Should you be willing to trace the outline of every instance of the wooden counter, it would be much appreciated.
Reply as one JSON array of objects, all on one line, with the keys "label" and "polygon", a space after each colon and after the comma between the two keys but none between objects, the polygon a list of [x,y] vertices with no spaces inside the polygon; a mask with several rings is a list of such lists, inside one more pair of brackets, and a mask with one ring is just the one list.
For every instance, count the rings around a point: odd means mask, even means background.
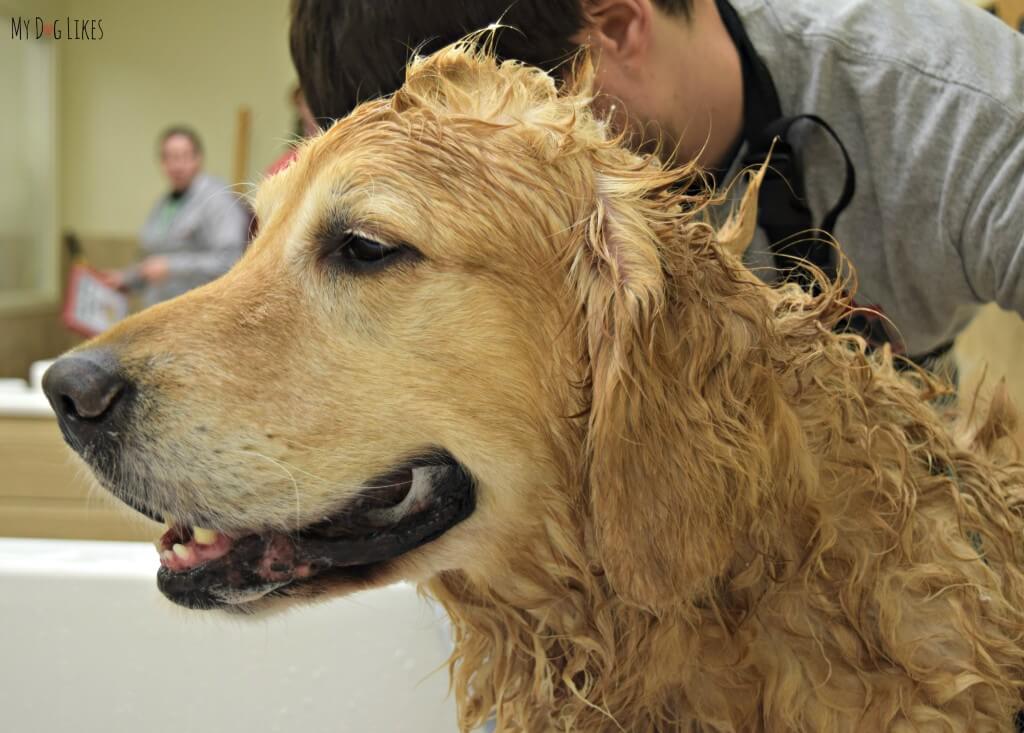
[{"label": "wooden counter", "polygon": [[19,537],[153,541],[161,534],[161,527],[118,503],[96,484],[83,463],[64,443],[55,419],[52,415],[0,415],[0,536]]}]

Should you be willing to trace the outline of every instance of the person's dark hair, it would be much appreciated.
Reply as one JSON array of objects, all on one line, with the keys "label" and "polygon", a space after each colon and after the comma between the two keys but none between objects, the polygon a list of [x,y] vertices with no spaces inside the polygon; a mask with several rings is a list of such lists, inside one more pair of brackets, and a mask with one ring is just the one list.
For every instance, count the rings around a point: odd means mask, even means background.
[{"label": "person's dark hair", "polygon": [[[413,52],[429,53],[496,22],[504,26],[496,35],[495,50],[499,58],[509,58],[549,69],[570,57],[577,49],[569,39],[585,26],[582,0],[318,0],[293,0],[290,34],[291,54],[310,110],[321,124],[348,114],[358,103],[394,92],[401,86],[407,61]],[[671,13],[690,14],[694,0],[654,0],[655,4]]]},{"label": "person's dark hair", "polygon": [[164,145],[170,137],[180,136],[187,138],[191,144],[195,155],[203,155],[203,149],[201,141],[194,129],[183,125],[175,125],[164,130],[159,137],[158,152],[162,156]]}]

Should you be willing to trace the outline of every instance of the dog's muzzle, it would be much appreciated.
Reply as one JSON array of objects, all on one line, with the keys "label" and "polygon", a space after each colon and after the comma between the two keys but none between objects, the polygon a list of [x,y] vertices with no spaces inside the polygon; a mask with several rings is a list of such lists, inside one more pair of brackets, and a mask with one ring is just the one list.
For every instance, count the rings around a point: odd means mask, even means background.
[{"label": "dog's muzzle", "polygon": [[[392,470],[363,482],[335,513],[311,525],[286,532],[257,526],[243,531],[219,532],[214,519],[203,527],[172,524],[158,543],[161,563],[157,578],[160,590],[173,602],[192,608],[239,606],[271,593],[288,593],[290,588],[310,580],[356,582],[377,573],[384,564],[434,540],[471,515],[475,508],[475,482],[468,470],[443,448],[425,448],[413,457],[398,461]],[[106,488],[129,507],[161,523],[166,518],[168,494],[147,495],[144,482],[127,479],[122,457],[126,450],[139,450],[129,439],[141,426],[132,424],[144,418],[139,388],[124,375],[114,354],[105,350],[87,350],[62,357],[47,372],[42,383],[66,441],[91,467]],[[175,477],[149,476],[164,485]]]}]

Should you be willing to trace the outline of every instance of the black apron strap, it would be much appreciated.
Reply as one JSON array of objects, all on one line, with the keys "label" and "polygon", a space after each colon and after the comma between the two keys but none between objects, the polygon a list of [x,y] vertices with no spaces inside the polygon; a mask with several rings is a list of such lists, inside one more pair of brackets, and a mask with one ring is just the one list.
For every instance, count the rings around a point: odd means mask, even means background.
[{"label": "black apron strap", "polygon": [[[855,171],[849,155],[835,131],[822,119],[814,114],[783,117],[780,100],[769,70],[754,48],[738,14],[727,0],[715,0],[723,21],[739,52],[743,75],[744,103],[744,122],[743,139],[748,147],[742,162],[743,167],[761,165],[771,152],[771,164],[760,189],[758,223],[767,235],[782,280],[796,281],[810,290],[815,280],[805,262],[833,278],[836,274],[834,251],[826,236],[833,233],[839,217],[852,200],[856,187]],[[807,121],[820,126],[832,137],[842,152],[846,166],[844,188],[840,199],[817,227],[806,201],[803,172],[798,152],[788,139],[792,129],[799,121]]]},{"label": "black apron strap", "polygon": [[[848,152],[834,129],[818,116],[806,114],[778,119],[748,139],[748,150],[743,162],[744,167],[761,165],[771,152],[770,167],[762,184],[759,211],[759,224],[768,236],[778,269],[783,273],[783,280],[795,280],[807,289],[812,289],[814,281],[810,266],[822,271],[829,279],[837,276],[835,250],[829,238],[833,233],[839,217],[851,202],[856,190],[855,170]],[[809,121],[819,126],[831,136],[843,155],[845,166],[844,186],[839,199],[815,229],[811,212],[807,205],[800,159],[788,136],[795,124],[802,121]]]}]

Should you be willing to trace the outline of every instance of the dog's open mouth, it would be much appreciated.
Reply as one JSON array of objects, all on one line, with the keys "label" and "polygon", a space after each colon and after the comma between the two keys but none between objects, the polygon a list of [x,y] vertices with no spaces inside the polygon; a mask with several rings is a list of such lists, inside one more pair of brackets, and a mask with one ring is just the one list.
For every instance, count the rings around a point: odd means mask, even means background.
[{"label": "dog's open mouth", "polygon": [[199,609],[248,603],[273,592],[287,593],[290,586],[317,578],[359,579],[368,575],[378,566],[438,538],[472,513],[475,503],[474,483],[469,473],[448,453],[435,454],[404,463],[398,468],[367,483],[365,489],[339,513],[296,532],[264,531],[230,535],[206,528],[173,526],[159,540],[161,566],[157,577],[159,590],[171,601],[190,608]]}]

